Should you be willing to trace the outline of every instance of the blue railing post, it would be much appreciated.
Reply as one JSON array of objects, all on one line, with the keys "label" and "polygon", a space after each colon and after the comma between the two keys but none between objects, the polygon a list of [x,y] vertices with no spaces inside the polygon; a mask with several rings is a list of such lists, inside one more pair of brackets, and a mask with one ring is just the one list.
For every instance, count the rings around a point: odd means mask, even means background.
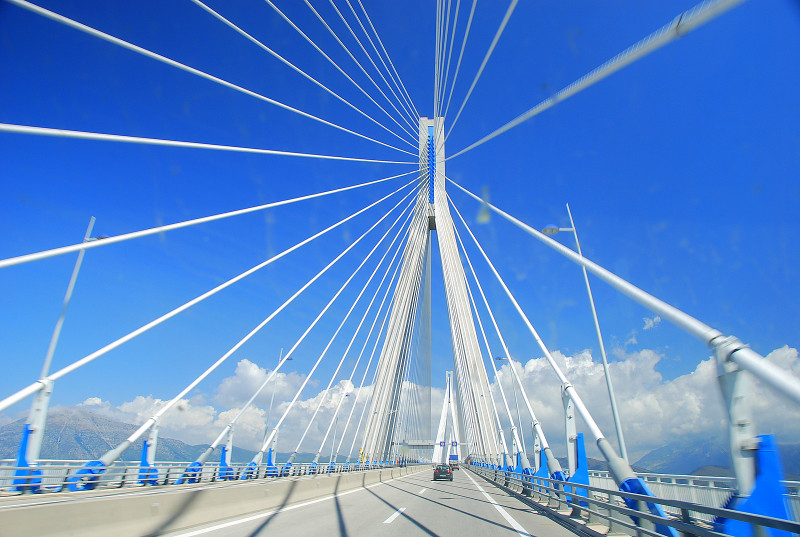
[{"label": "blue railing post", "polygon": [[158,476],[158,472],[154,465],[151,463],[149,455],[150,444],[150,440],[145,440],[143,444],[138,479],[138,484],[149,485],[157,485]]},{"label": "blue railing post", "polygon": [[14,473],[13,489],[18,492],[39,492],[40,488],[42,472],[38,469],[31,467],[37,464],[31,465],[27,459],[28,442],[33,432],[29,424],[25,424],[23,431],[17,458],[15,465],[17,468]]}]

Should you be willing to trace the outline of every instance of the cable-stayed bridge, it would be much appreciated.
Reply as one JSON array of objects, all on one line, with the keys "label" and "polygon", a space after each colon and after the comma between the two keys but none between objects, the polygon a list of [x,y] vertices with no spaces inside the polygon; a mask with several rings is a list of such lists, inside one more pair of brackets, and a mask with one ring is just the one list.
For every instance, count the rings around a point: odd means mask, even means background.
[{"label": "cable-stayed bridge", "polygon": [[[130,147],[209,155],[224,168],[243,158],[284,159],[274,179],[288,193],[301,176],[329,173],[329,166],[370,166],[370,178],[241,205],[107,236],[96,233],[93,217],[80,243],[10,252],[0,263],[5,274],[32,270],[30,278],[53,279],[39,268],[57,258],[74,262],[60,314],[38,374],[4,393],[0,412],[30,404],[16,458],[1,468],[0,534],[51,534],[77,532],[191,535],[229,531],[309,533],[323,523],[327,533],[410,532],[433,535],[484,531],[501,534],[787,535],[798,531],[797,482],[784,481],[774,436],[755,434],[753,378],[794,406],[800,403],[800,379],[740,339],[671,305],[583,255],[569,205],[564,226],[535,224],[507,207],[515,200],[492,199],[454,179],[459,160],[502,143],[515,129],[566,100],[596,90],[595,85],[676,41],[736,12],[741,1],[711,0],[679,13],[617,55],[556,90],[521,114],[451,152],[453,128],[462,126],[507,29],[526,9],[514,0],[494,10],[494,27],[473,27],[478,2],[438,0],[424,69],[433,83],[430,118],[394,63],[400,52],[383,44],[381,27],[360,0],[281,7],[270,1],[259,7],[307,50],[302,54],[287,46],[284,35],[264,31],[226,6],[191,0],[191,13],[271,59],[323,95],[322,106],[292,96],[294,85],[241,79],[158,49],[158,39],[140,41],[126,36],[128,25],[118,22],[120,33],[52,6],[8,0],[4,8],[23,25],[39,25],[153,64],[170,77],[178,75],[280,112],[254,143],[200,140],[205,127],[192,120],[185,131],[158,120],[160,110],[142,118],[162,127],[163,137],[77,124],[4,119],[0,129],[9,144],[65,142],[75,161],[102,171],[105,147]],[[635,473],[631,466],[597,310],[589,276],[656,315],[702,343],[711,354],[727,419],[722,431],[729,442],[733,479]],[[61,332],[69,334],[86,259],[104,255],[117,264],[138,263],[139,243],[217,225],[231,250],[252,248],[235,236],[229,222],[281,210],[292,217],[277,239],[246,270],[212,274],[214,285],[120,332],[101,333],[103,343],[62,364],[57,353]],[[603,368],[607,399],[589,399],[539,331],[512,275],[475,231],[466,211],[478,211],[478,222],[494,219],[524,232],[517,241],[538,242],[581,268]],[[161,395],[128,437],[86,461],[42,461],[48,411],[65,382],[110,361],[115,353],[151,351],[138,342],[161,334],[163,349],[176,349],[176,339],[213,335],[213,349],[196,348],[175,375],[165,357],[148,367],[103,370]],[[268,331],[282,349],[237,403],[217,421],[207,448],[192,461],[164,462],[156,458],[160,429],[184,410],[193,395]],[[222,318],[171,338],[166,330],[254,277],[291,262],[286,274],[268,276],[261,285],[222,303],[220,318],[258,302],[259,321],[229,330]],[[538,350],[558,389],[559,417],[541,413],[540,400],[512,359],[519,332]],[[252,461],[237,465],[231,458],[235,436],[255,420],[261,437]],[[430,484],[431,464],[458,464],[453,483]],[[448,364],[441,369],[432,349],[436,331],[449,334]],[[291,367],[301,376],[272,411],[275,395]],[[326,211],[342,197],[362,204],[332,219]],[[608,470],[589,471],[587,450],[600,455]],[[471,32],[482,48],[473,63],[465,59]],[[441,408],[432,405],[432,388],[446,378]],[[123,453],[141,442],[141,460],[123,463]],[[574,234],[575,251],[551,237],[561,231]],[[100,377],[79,387],[85,397],[96,397]],[[351,123],[328,111],[335,103],[357,117]],[[167,24],[188,24],[183,12],[167,12]],[[211,49],[234,64],[243,51]],[[289,455],[281,461],[277,442],[290,435]],[[193,271],[192,254],[180,249],[181,262]],[[597,419],[610,409],[613,432]],[[507,383],[499,382],[501,360],[507,360]],[[553,431],[563,431],[564,447],[556,447]],[[302,400],[315,385],[322,389],[316,398]],[[440,296],[448,317],[434,313]],[[311,462],[297,460],[303,451],[312,451]],[[321,64],[336,82],[320,78]],[[65,158],[38,147],[35,154]],[[3,368],[14,379],[14,360]],[[137,300],[118,307],[135,311]],[[242,132],[254,126],[241,118]]]}]

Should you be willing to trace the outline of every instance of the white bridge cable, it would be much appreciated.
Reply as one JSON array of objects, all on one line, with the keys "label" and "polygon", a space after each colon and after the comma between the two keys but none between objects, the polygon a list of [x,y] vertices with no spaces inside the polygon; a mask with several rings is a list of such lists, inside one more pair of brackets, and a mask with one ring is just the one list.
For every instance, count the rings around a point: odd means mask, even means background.
[{"label": "white bridge cable", "polygon": [[[346,348],[343,352],[341,358],[326,387],[322,392],[322,396],[301,437],[293,453],[299,452],[301,446],[339,372],[364,322],[392,264],[400,250],[398,246],[388,266],[369,303]],[[322,351],[323,355],[327,352],[328,348],[351,315],[370,284],[397,241],[402,236],[406,224],[413,214],[413,211],[408,211],[402,226],[400,227],[371,274],[362,287],[350,308],[345,315],[326,348]],[[397,223],[402,216],[402,212],[366,258],[362,263],[362,266]],[[357,367],[361,356],[359,356],[353,370]]]},{"label": "white bridge cable", "polygon": [[[346,460],[349,462],[361,429],[364,417],[369,406],[372,398],[379,369],[379,364],[377,364],[373,373],[372,380],[373,392],[370,397],[366,400],[362,409],[359,420],[355,429],[350,449]],[[393,297],[382,322],[382,324],[370,358],[370,364],[373,359],[382,335],[384,327],[389,326],[385,323],[389,320],[391,314],[391,310],[394,303],[394,297]],[[363,448],[366,438],[362,438],[362,447],[359,451],[359,463],[367,456]],[[356,402],[361,391],[368,371],[368,368],[364,373],[356,398]],[[348,418],[348,424],[355,408],[354,404]]]},{"label": "white bridge cable", "polygon": [[[380,303],[373,318],[373,321],[362,346],[355,364],[348,379],[348,383],[351,382],[369,342],[376,323],[379,317],[384,304],[389,294],[395,283],[395,278],[398,273],[400,266],[400,262],[395,267],[393,274],[389,281]],[[326,442],[332,426],[337,418],[341,407],[345,399],[344,395],[339,401],[330,424],[320,445],[317,454],[321,453]],[[345,354],[347,354],[351,346],[355,340],[355,335],[359,332],[366,317],[379,293],[376,290],[367,308],[366,312],[349,343]],[[334,459],[338,457],[341,444],[346,434],[352,412],[351,409],[351,414],[342,432],[339,444]],[[397,247],[388,265],[389,269],[394,264],[398,254],[402,251],[402,244]],[[374,354],[374,350],[365,368],[364,375],[364,379],[370,368]],[[388,268],[378,285],[377,289],[380,290],[389,272]],[[380,339],[380,331],[375,343],[375,347],[379,343]],[[354,409],[360,390],[353,403]]]},{"label": "white bridge cable", "polygon": [[[499,340],[512,371],[512,377],[517,378],[516,371],[512,357],[489,303],[461,237],[458,229],[454,226],[456,237],[470,269],[471,274],[481,296],[482,300]],[[476,314],[485,345],[489,354],[489,358],[501,395],[508,419],[513,431],[517,428],[515,424],[508,400],[499,377],[495,361],[490,349],[489,345],[470,287],[468,280],[467,285],[471,301]],[[522,391],[523,398],[528,404],[528,408],[534,423],[534,428],[538,427],[538,421],[528,401],[528,397],[523,386]],[[544,448],[549,447],[543,432],[540,436]],[[517,443],[518,449],[523,448],[518,437],[514,433],[514,438]],[[520,430],[518,434],[522,436],[524,432]],[[457,214],[461,217],[457,210],[454,205]],[[521,422],[518,427],[523,427]]]},{"label": "white bridge cable", "polygon": [[[458,247],[446,198],[437,195],[436,204],[437,232],[442,261],[452,336],[453,349],[455,361],[454,378],[457,388],[456,393],[460,402],[459,414],[462,418],[460,432],[466,432],[470,453],[495,452],[494,445],[488,438],[494,436],[495,421],[488,407],[480,402],[489,391],[489,383],[475,327],[468,297],[463,266],[458,256]],[[436,181],[439,189],[444,190],[444,175],[437,173]]]},{"label": "white bridge cable", "polygon": [[334,224],[302,241],[265,261],[176,308],[92,353],[55,372],[0,401],[0,412],[31,395],[46,386],[48,382],[52,382],[89,363],[160,324],[251,274],[266,266],[361,214],[416,182],[416,179],[407,183],[389,194],[346,217]]},{"label": "white bridge cable", "polygon": [[422,267],[418,254],[419,248],[428,238],[427,198],[419,197],[415,217],[410,227],[409,238],[404,255],[404,267],[394,296],[401,298],[395,304],[385,342],[381,354],[378,377],[381,383],[373,389],[370,416],[365,433],[366,448],[364,452],[374,461],[377,456],[382,460],[389,452],[389,435],[397,420],[397,404],[401,385],[397,383],[403,379],[406,365],[409,333],[404,327],[413,325]]},{"label": "white bridge cable", "polygon": [[[365,367],[359,387],[357,391],[338,445],[335,452],[339,455],[356,406],[372,363],[375,353],[380,342],[383,331],[392,309],[394,301],[393,295],[389,302],[376,338],[369,360]],[[382,310],[387,297],[389,297],[391,290],[397,285],[397,279],[401,263],[398,263],[396,266],[386,290],[376,313],[361,351],[362,354],[367,346],[374,328]],[[360,430],[361,419],[353,434],[352,444],[348,456],[348,462],[354,448],[357,437]],[[361,418],[363,419],[364,412],[368,406],[368,401],[366,401],[362,410]],[[374,383],[374,378],[377,373],[377,363],[376,368],[373,374],[373,385]]]},{"label": "white bridge cable", "polygon": [[397,113],[399,118],[406,122],[412,130],[408,132],[411,137],[415,139],[417,138],[412,133],[415,128],[416,128],[400,110],[395,105],[389,97],[385,94],[374,80],[367,72],[358,60],[353,56],[348,47],[344,44],[336,33],[308,0],[303,0],[306,4],[346,52],[380,93]]},{"label": "white bridge cable", "polygon": [[[396,414],[398,418],[389,438],[389,460],[396,460],[401,458],[401,442],[397,441],[399,434],[403,434],[403,440],[408,441],[409,430],[417,431],[419,420],[419,393],[417,389],[418,383],[416,361],[418,357],[416,352],[409,350],[401,381]],[[420,266],[420,291],[417,297],[411,324],[409,328],[406,346],[412,350],[412,341],[419,338],[419,330],[424,307],[422,289],[424,273],[427,269],[427,247],[430,242],[429,233],[425,249],[426,253],[423,262]]]},{"label": "white bridge cable", "polygon": [[477,3],[477,0],[473,0],[462,43],[458,60],[448,96],[446,105],[442,117],[446,117],[449,108],[456,82],[458,78],[459,71],[472,22]]},{"label": "white bridge cable", "polygon": [[[555,360],[508,287],[462,216],[451,200],[451,204],[458,215],[463,225],[468,232],[506,294],[512,303],[531,334],[533,336],[562,385],[564,391],[572,400],[576,409],[583,419],[596,441],[605,437],[586,406]],[[512,364],[512,370],[518,385],[523,391],[523,397],[534,420],[536,420],[519,376]],[[505,346],[504,350],[508,352]]]},{"label": "white bridge cable", "polygon": [[11,266],[39,260],[78,251],[105,246],[116,243],[169,231],[201,224],[290,204],[365,187],[417,173],[417,169],[406,173],[354,185],[256,206],[156,227],[143,230],[105,238],[101,240],[81,243],[0,260],[0,269]]},{"label": "white bridge cable", "polygon": [[[502,453],[507,454],[508,452],[504,437],[499,432],[502,427],[491,390],[491,385],[486,393],[481,393],[480,399],[485,407],[485,413],[491,415],[493,413],[497,428],[491,436],[499,454],[503,448]],[[488,359],[493,363],[494,361],[478,311],[473,297],[468,278],[465,273],[464,278],[465,284],[471,307],[480,329],[486,348],[488,355]],[[484,455],[489,457],[493,453],[484,448]],[[456,232],[456,237],[459,243],[461,243],[460,237]],[[488,409],[491,405],[491,411]],[[495,378],[497,378],[496,371]]]},{"label": "white bridge cable", "polygon": [[497,31],[489,48],[486,53],[482,62],[454,120],[452,122],[445,136],[445,142],[452,131],[469,99],[484,69],[487,64],[492,53],[498,42],[519,0],[511,0],[503,19]]},{"label": "white bridge cable", "polygon": [[390,447],[388,460],[394,461],[401,458],[401,439],[407,441],[409,429],[413,430],[418,418],[417,413],[419,407],[416,396],[417,392],[414,388],[416,384],[416,380],[411,362],[413,355],[409,353],[410,358],[405,368],[399,397],[397,414],[398,418],[396,426],[393,429],[389,438],[389,443]]},{"label": "white bridge cable", "polygon": [[[378,374],[380,370],[380,363],[376,363],[376,368],[373,374],[372,381],[373,390],[370,398],[365,403],[361,413],[359,421],[356,428],[350,450],[348,454],[348,461],[351,456],[361,428],[367,409],[371,407],[371,402],[376,396],[376,382]],[[375,353],[381,340],[384,328],[388,330],[391,323],[391,315],[394,304],[394,299],[397,295],[397,287],[395,287],[395,292],[383,321],[369,361],[370,364],[374,358]],[[376,460],[373,452],[366,449],[368,438],[366,437],[368,430],[364,429],[360,452],[360,459],[366,457],[369,462]],[[400,286],[400,281],[399,277],[395,286]],[[363,377],[366,377],[367,372],[366,370]],[[385,339],[384,345],[388,344]],[[364,380],[362,377],[362,387]]]},{"label": "white bridge cable", "polygon": [[[408,327],[410,327],[403,336],[401,347],[407,349],[404,359],[401,364],[400,383],[391,403],[394,416],[389,415],[393,425],[390,431],[387,431],[387,444],[380,456],[384,460],[391,457],[393,442],[399,428],[405,425],[406,416],[404,412],[404,396],[407,392],[406,385],[411,361],[413,357],[411,350],[411,340],[419,309],[419,302],[421,294],[421,281],[425,266],[424,261],[416,267],[410,284],[419,291],[414,294],[414,299],[411,306]],[[425,226],[425,242],[430,240],[426,224]],[[423,195],[423,199],[427,199],[427,195]]]},{"label": "white bridge cable", "polygon": [[413,101],[392,61],[390,56],[381,39],[372,21],[361,0],[357,0],[359,4],[383,51],[402,89],[404,93],[408,103],[411,107],[416,117],[419,119],[420,115],[413,103]]},{"label": "white bridge cable", "polygon": [[439,81],[436,90],[438,94],[436,98],[438,105],[434,117],[441,116],[442,97],[443,89],[446,84],[447,72],[444,68],[444,62],[445,52],[447,48],[447,38],[449,27],[450,18],[451,0],[447,0],[446,8],[443,11],[443,17],[441,27],[441,32],[439,38],[440,42],[438,63]]},{"label": "white bridge cable", "polygon": [[[465,373],[468,369],[466,358],[467,351],[463,341],[463,331],[462,326],[466,324],[467,315],[471,318],[471,313],[464,310],[460,301],[454,299],[457,287],[453,283],[455,276],[452,269],[458,262],[451,246],[442,233],[438,238],[439,242],[445,283],[447,303],[451,326],[451,341],[453,348],[453,355],[455,363],[452,390],[459,395],[458,409],[465,417],[469,416],[465,424],[470,446],[474,444],[474,430],[472,426],[472,411],[468,412],[469,406],[466,398],[467,392],[471,386],[464,377]],[[438,206],[437,216],[439,220],[444,220],[446,213]],[[458,442],[465,439],[458,438]]]},{"label": "white bridge cable", "polygon": [[439,74],[439,58],[440,36],[441,10],[442,0],[436,0],[436,17],[435,36],[434,59],[434,81],[433,104],[434,117],[438,116]]},{"label": "white bridge cable", "polygon": [[330,63],[373,103],[402,130],[410,136],[410,139],[416,140],[416,136],[403,125],[397,121],[395,117],[386,110],[365,90],[351,77],[332,59],[309,37],[270,0],[265,0],[267,4],[271,6],[281,17]]},{"label": "white bridge cable", "polygon": [[[468,280],[467,281],[467,288],[469,297],[484,343],[489,361],[492,367],[496,379],[498,378],[496,365],[494,363],[494,356],[491,350],[485,330],[475,302],[472,290]],[[502,454],[508,454],[508,450],[505,438],[502,432],[502,425],[498,411],[491,390],[489,390],[489,398],[496,421],[498,432],[498,447],[502,449]],[[498,386],[508,417],[511,418],[511,412],[503,387],[498,380]],[[462,241],[457,231],[456,235],[462,250],[464,249]],[[470,264],[474,279],[475,273]]]},{"label": "white bridge cable", "polygon": [[[262,445],[261,452],[265,451],[270,444],[277,433],[281,425],[286,418],[305,387],[311,378],[314,372],[321,362],[330,346],[344,323],[342,323],[337,330],[309,372],[282,415],[275,425],[268,437]],[[350,280],[349,278],[333,298],[320,313],[312,324],[310,328],[317,322],[338,296],[344,289]],[[294,349],[299,344],[300,340],[296,343]]]},{"label": "white bridge cable", "polygon": [[[405,114],[411,119],[412,123],[419,120],[414,115],[397,95],[396,93],[384,76],[382,72],[377,66],[372,58],[350,25],[333,0],[329,0],[331,5],[337,13],[359,46],[382,79],[394,98],[396,103],[399,104]],[[355,15],[355,13],[351,5],[351,9]],[[358,19],[357,13],[356,18]]]},{"label": "white bridge cable", "polygon": [[[151,427],[158,422],[159,418],[177,403],[204,379],[255,335],[279,313],[298,297],[303,291],[330,267],[326,268],[285,302],[253,330],[240,340],[210,367],[161,408],[124,442],[120,446],[109,452],[108,456],[109,460],[100,459],[105,463],[109,464]],[[353,273],[350,279],[356,274],[382,242],[391,229],[390,227],[372,250]],[[393,227],[402,216],[402,212],[391,226]]]},{"label": "white bridge cable", "polygon": [[409,105],[402,90],[389,69],[381,54],[352,4],[350,0],[345,0],[348,6],[355,17],[364,34],[367,38],[384,68],[390,79],[400,94],[399,97],[385,78],[380,70],[366,51],[362,45],[362,49],[368,56],[378,72],[384,80],[391,91],[397,100],[410,115],[417,121],[419,120],[419,115],[414,107]]},{"label": "white bridge cable", "polygon": [[746,0],[711,0],[701,3],[675,17],[672,21],[625,50],[550,97],[484,137],[447,158],[447,160],[458,156],[485,143],[598,82],[617,71],[669,43],[681,37],[745,1]]},{"label": "white bridge cable", "polygon": [[[358,269],[356,269],[315,318],[268,376],[205,452],[203,456],[207,457],[229,432],[238,420],[247,410],[261,392],[277,373],[285,362],[289,359],[305,338],[316,325],[354,277]],[[415,192],[413,190],[407,194],[360,236],[356,239],[295,294],[299,294],[312,284],[343,257],[384,220],[404,201]],[[261,451],[265,451],[271,442],[278,428],[286,416],[285,412],[273,430]],[[324,355],[319,358],[302,384],[305,386]],[[299,391],[290,404],[287,413],[299,395]],[[404,208],[401,213],[405,211],[408,208]],[[363,262],[359,267],[363,267]]]},{"label": "white bridge cable", "polygon": [[[453,291],[448,293],[448,309],[451,313],[453,338],[454,357],[457,362],[454,373],[455,388],[460,400],[459,408],[462,416],[466,419],[464,424],[467,429],[458,428],[467,434],[469,445],[486,452],[490,451],[486,442],[484,429],[480,424],[485,422],[475,416],[479,411],[477,401],[488,392],[488,377],[486,387],[478,379],[478,387],[473,375],[477,373],[475,366],[486,369],[481,361],[471,361],[469,356],[481,356],[478,340],[474,341],[475,346],[470,345],[467,333],[471,327],[474,331],[473,316],[467,297],[466,276],[463,272],[446,267],[462,267],[457,250],[457,244],[454,236],[452,242],[441,234],[439,238],[441,244],[445,246],[442,250],[443,263],[447,288]],[[455,227],[440,205],[437,212],[437,217],[449,219],[454,233]],[[462,290],[456,281],[463,277],[463,301],[455,299],[456,293],[461,294]],[[480,408],[484,413],[482,417],[487,417],[488,408]]]},{"label": "white bridge cable", "polygon": [[[354,410],[359,398],[367,375],[371,365],[385,327],[391,313],[394,302],[394,294],[389,302],[388,307],[384,316],[369,359],[364,371],[363,375],[339,442],[336,451],[337,456],[341,452],[341,448],[352,418]],[[395,268],[386,292],[379,306],[359,355],[359,359],[368,345],[370,338],[387,297],[393,288],[396,289],[398,274],[403,263],[398,263]],[[353,434],[353,440],[347,458],[348,463],[352,454],[366,409],[370,405],[368,400],[364,406],[357,426]],[[373,378],[373,384],[378,371],[377,363]],[[426,181],[422,196],[427,190],[427,183]],[[407,236],[411,228],[406,227]]]},{"label": "white bridge cable", "polygon": [[417,319],[413,328],[413,347],[410,374],[410,381],[407,394],[407,406],[411,411],[410,420],[406,423],[405,438],[409,452],[398,454],[404,459],[408,457],[419,460],[425,458],[416,442],[409,446],[409,439],[423,440],[431,438],[431,393],[430,389],[431,381],[430,341],[431,273],[431,240],[427,240],[422,282],[421,283],[420,298],[418,302]]},{"label": "white bridge cable", "polygon": [[389,164],[411,164],[418,165],[418,162],[406,161],[394,161],[304,153],[246,147],[183,141],[91,132],[12,124],[0,123],[0,132],[6,132],[57,137],[142,144],[147,145],[218,150],[236,152],[321,159],[343,161]]},{"label": "white bridge cable", "polygon": [[[512,375],[521,392],[522,398],[528,410],[533,422],[533,428],[541,443],[541,449],[547,459],[549,474],[554,475],[562,474],[562,468],[552,452],[541,424],[534,413],[531,403],[519,376],[515,365],[478,278],[470,261],[463,243],[459,237],[460,243],[470,266],[473,278],[481,294],[486,308],[508,360]],[[456,213],[490,267],[519,312],[521,310],[503,281],[457,208],[451,201],[448,194],[448,199]],[[520,437],[514,428],[509,405],[503,392],[503,398],[512,426],[512,431],[518,454],[521,451],[527,457]],[[571,397],[576,407],[583,404],[571,384],[564,377],[562,390]],[[554,368],[560,373],[550,354],[522,312],[521,314]],[[598,441],[604,437],[590,415],[588,421],[582,412],[582,417],[593,433],[599,433]],[[492,361],[493,368],[497,374],[496,367]],[[603,453],[608,459],[608,455],[604,451]],[[589,411],[584,408],[587,416]],[[563,377],[563,372],[559,377]]]},{"label": "white bridge cable", "polygon": [[271,55],[276,59],[348,106],[405,143],[414,147],[416,146],[407,139],[399,135],[355,105],[338,94],[298,67],[232,22],[199,0],[190,0],[217,19]]},{"label": "white bridge cable", "polygon": [[[440,104],[444,102],[444,95],[446,91],[447,81],[448,75],[450,71],[450,67],[455,40],[455,36],[456,32],[460,9],[460,0],[457,0],[456,3],[454,20],[451,35],[449,40],[450,44],[448,48],[447,60],[444,71],[444,79],[439,100]],[[443,117],[446,117],[445,114],[439,114]]]},{"label": "white bridge cable", "polygon": [[434,61],[435,62],[434,71],[435,75],[434,92],[434,117],[441,117],[441,104],[439,100],[441,92],[442,80],[442,59],[444,56],[444,48],[445,44],[444,33],[444,29],[445,7],[444,0],[437,0],[437,7],[436,32],[436,41]]},{"label": "white bridge cable", "polygon": [[15,5],[70,27],[160,62],[250,96],[283,109],[297,114],[358,137],[407,154],[415,154],[408,151],[380,141],[319,117],[303,111],[215,76],[172,59],[93,28],[54,12],[45,9],[24,0],[5,0]]},{"label": "white bridge cable", "polygon": [[402,352],[397,343],[398,333],[406,334],[406,330],[399,330],[397,323],[404,324],[403,318],[407,319],[409,302],[414,295],[414,279],[416,246],[423,240],[423,223],[427,235],[428,220],[427,215],[427,198],[424,197],[427,191],[427,182],[423,181],[423,187],[417,200],[414,219],[409,227],[408,237],[404,250],[402,268],[399,281],[394,292],[395,299],[388,330],[378,364],[378,374],[379,384],[373,388],[373,395],[370,404],[371,412],[364,438],[370,443],[369,449],[362,450],[362,454],[373,455],[373,445],[381,436],[385,441],[384,430],[389,421],[394,421],[396,417],[389,414],[391,404],[387,400],[388,395],[394,388],[395,392],[400,379],[396,371],[398,360],[402,359]]},{"label": "white bridge cable", "polygon": [[[502,217],[573,262],[584,267],[590,272],[620,292],[669,321],[710,347],[715,348],[726,341],[722,333],[699,320],[639,288],[606,269],[547,236],[469,191],[448,178],[449,182]],[[800,380],[785,370],[767,361],[760,355],[739,341],[729,354],[728,359],[746,369],[763,381],[796,403],[800,403]]]}]

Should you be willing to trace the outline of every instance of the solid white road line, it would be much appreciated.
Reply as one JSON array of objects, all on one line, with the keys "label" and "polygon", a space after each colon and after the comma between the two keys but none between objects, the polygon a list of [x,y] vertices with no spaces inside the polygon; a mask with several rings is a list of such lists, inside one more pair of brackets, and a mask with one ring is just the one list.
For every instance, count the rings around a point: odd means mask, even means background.
[{"label": "solid white road line", "polygon": [[399,515],[403,513],[406,509],[407,508],[403,507],[399,509],[389,517],[382,523],[387,524],[389,524],[393,522]]},{"label": "solid white road line", "polygon": [[421,489],[418,493],[418,495],[422,495],[427,489],[428,488],[425,488]]},{"label": "solid white road line", "polygon": [[524,529],[519,523],[488,494],[478,484],[469,474],[467,471],[465,474],[476,487],[493,505],[503,517],[517,532],[522,537],[534,537]]}]

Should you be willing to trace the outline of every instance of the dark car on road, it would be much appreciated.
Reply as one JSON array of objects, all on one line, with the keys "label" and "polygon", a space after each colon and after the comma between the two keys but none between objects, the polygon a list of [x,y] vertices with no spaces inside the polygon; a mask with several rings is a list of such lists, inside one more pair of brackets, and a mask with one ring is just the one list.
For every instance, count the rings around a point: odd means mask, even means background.
[{"label": "dark car on road", "polygon": [[437,465],[434,470],[434,475],[433,477],[434,481],[441,479],[444,479],[452,481],[453,479],[453,474],[451,469],[449,465]]}]

